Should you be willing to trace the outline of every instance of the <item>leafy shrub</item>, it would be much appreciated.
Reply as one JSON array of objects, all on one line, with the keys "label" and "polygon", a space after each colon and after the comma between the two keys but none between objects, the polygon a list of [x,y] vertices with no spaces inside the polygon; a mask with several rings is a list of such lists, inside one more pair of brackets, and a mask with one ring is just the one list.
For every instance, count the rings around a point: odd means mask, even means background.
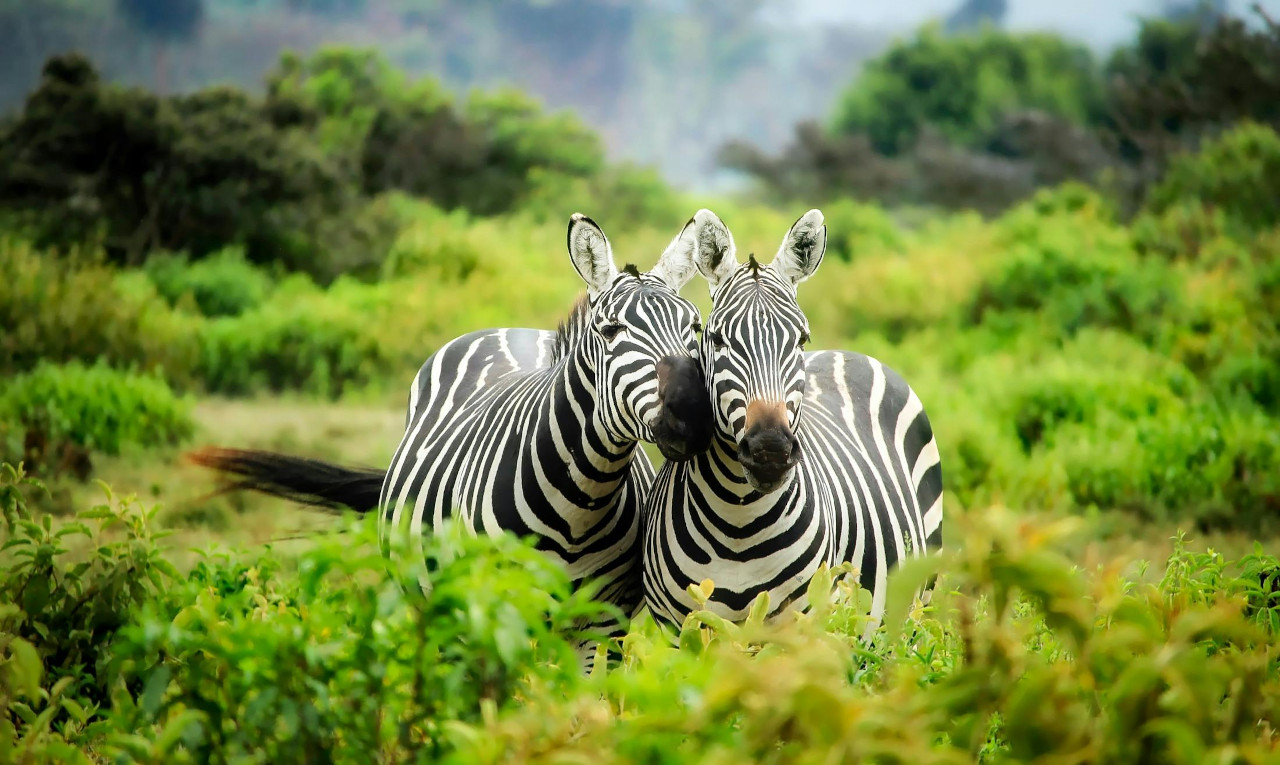
[{"label": "leafy shrub", "polygon": [[828,231],[828,253],[846,261],[854,260],[866,250],[900,252],[905,243],[902,233],[886,212],[878,206],[857,203],[851,200],[840,200],[822,208]]},{"label": "leafy shrub", "polygon": [[[402,567],[394,577],[366,575],[384,568],[372,523],[363,523],[356,540],[330,541],[300,557],[295,575],[286,578],[270,565],[252,566],[220,560],[199,565],[190,586],[171,598],[172,607],[147,607],[115,646],[124,673],[145,678],[146,693],[136,699],[120,699],[111,716],[120,730],[173,730],[176,736],[154,742],[130,741],[131,756],[143,759],[259,756],[357,762],[374,755],[394,760],[438,756],[452,747],[448,735],[452,721],[478,721],[483,714],[512,705],[527,686],[575,687],[580,670],[571,639],[577,623],[600,613],[583,592],[573,593],[566,573],[542,554],[512,538],[474,538],[458,527],[441,528],[426,541],[424,563]],[[430,578],[430,595],[409,597],[420,576]]]},{"label": "leafy shrub", "polygon": [[1127,509],[1154,520],[1184,519],[1206,528],[1232,528],[1262,530],[1273,527],[1280,504],[1280,481],[1272,467],[1280,456],[1280,439],[1269,419],[1255,411],[1224,410],[1203,403],[1179,412],[1132,421],[1110,416],[1091,428],[1082,426],[1059,434],[1052,457],[1064,466],[1072,496],[1079,505]]},{"label": "leafy shrub", "polygon": [[[214,759],[493,762],[688,762],[907,759],[916,763],[1025,760],[1089,751],[1103,761],[1197,762],[1229,755],[1264,762],[1280,742],[1273,725],[1280,694],[1274,650],[1280,637],[1280,561],[1260,549],[1238,561],[1191,549],[1182,534],[1154,578],[1118,564],[1083,569],[1073,561],[1080,523],[1044,523],[998,508],[956,517],[947,550],[893,572],[884,625],[867,635],[869,596],[842,567],[819,571],[808,586],[808,612],[766,622],[766,598],[738,625],[696,610],[677,629],[659,628],[643,613],[624,640],[622,664],[582,677],[572,646],[578,624],[601,613],[550,559],[511,538],[472,537],[453,526],[423,540],[422,557],[385,577],[372,523],[350,526],[355,538],[323,540],[288,563],[272,550],[251,558],[209,554],[181,580],[157,550],[147,514],[109,503],[60,531],[30,515],[12,469],[0,481],[0,510],[19,541],[0,554],[0,591],[10,594],[0,612],[0,748],[31,759],[193,762]],[[74,566],[65,540],[122,527],[124,539],[103,544],[86,565]],[[922,582],[942,574],[928,608],[911,597]],[[39,572],[50,585],[44,598],[27,595]],[[717,585],[707,581],[690,593],[705,598]],[[420,576],[433,586],[420,595]],[[65,627],[41,633],[36,624]]]},{"label": "leafy shrub", "polygon": [[696,208],[691,204],[686,204],[662,179],[654,170],[624,164],[607,168],[589,177],[537,169],[530,172],[530,191],[518,209],[540,222],[558,225],[573,211],[589,212],[603,221],[607,220],[611,230],[630,231],[647,226],[662,229],[670,229]]},{"label": "leafy shrub", "polygon": [[173,306],[188,294],[204,316],[235,316],[257,306],[265,300],[271,290],[272,282],[269,275],[246,260],[242,248],[229,248],[192,263],[182,256],[155,255],[148,259],[145,269],[159,293]]},{"label": "leafy shrub", "polygon": [[[463,745],[450,762],[790,762],[898,760],[923,763],[1019,761],[1087,752],[1100,761],[1134,761],[1145,753],[1160,761],[1191,763],[1223,753],[1265,760],[1275,748],[1274,705],[1280,693],[1269,652],[1277,637],[1269,628],[1280,603],[1261,594],[1257,572],[1273,570],[1278,561],[1262,554],[1242,565],[1178,547],[1168,560],[1161,584],[1138,583],[1109,570],[1085,575],[1059,549],[1068,535],[1063,527],[1029,527],[1011,513],[995,511],[966,522],[960,544],[893,577],[889,622],[908,620],[909,630],[886,629],[869,645],[857,643],[859,603],[866,593],[820,574],[810,588],[814,613],[770,627],[749,622],[739,627],[697,611],[681,626],[678,648],[641,626],[628,637],[629,664],[600,683],[599,691],[566,699],[555,689],[533,694],[527,704],[458,732]],[[945,592],[938,606],[910,612],[909,592],[933,570],[944,570]],[[1249,598],[1265,604],[1262,619],[1251,610]]]},{"label": "leafy shrub", "polygon": [[381,378],[388,366],[383,342],[378,333],[378,318],[385,308],[385,291],[340,280],[325,293],[306,286],[293,295],[282,287],[274,300],[240,316],[212,319],[201,329],[201,356],[196,370],[207,391],[233,395],[265,390],[300,390],[328,397],[338,397],[344,390]]},{"label": "leafy shrub", "polygon": [[30,372],[12,378],[0,396],[0,430],[8,431],[5,443],[6,459],[28,459],[30,463],[51,467],[68,446],[78,447],[89,453],[117,454],[126,447],[151,447],[177,443],[191,435],[194,429],[189,400],[177,398],[163,379],[157,376],[124,372],[99,364],[89,367],[76,363],[61,366],[45,363]]},{"label": "leafy shrub", "polygon": [[144,511],[130,500],[118,501],[108,491],[105,503],[79,513],[74,521],[54,528],[49,515],[37,516],[30,510],[25,493],[43,488],[7,464],[0,465],[0,503],[7,540],[0,552],[0,658],[0,694],[6,708],[0,718],[0,753],[26,752],[14,761],[49,761],[34,756],[39,752],[62,762],[89,762],[69,745],[103,738],[101,718],[114,678],[112,644],[139,604],[161,597],[179,578],[178,572],[156,547],[160,535],[154,527],[155,510]]},{"label": "leafy shrub", "polygon": [[459,210],[448,212],[427,204],[414,205],[413,223],[406,225],[391,247],[383,264],[382,275],[384,279],[392,279],[416,273],[457,281],[466,280],[480,264],[484,256],[465,211]]},{"label": "leafy shrub", "polygon": [[94,259],[92,252],[68,258],[35,249],[31,244],[0,236],[0,315],[0,371],[8,373],[30,370],[42,361],[54,363],[78,360],[91,363],[103,359],[120,366],[136,365],[151,370],[163,368],[170,377],[184,381],[194,352],[188,326],[150,289],[130,289],[117,278],[117,273]]},{"label": "leafy shrub", "polygon": [[1196,202],[1211,210],[1219,211],[1229,225],[1245,233],[1254,233],[1275,227],[1280,219],[1280,137],[1271,127],[1255,124],[1243,124],[1202,145],[1198,151],[1175,157],[1161,181],[1150,190],[1146,206],[1155,213],[1162,213],[1181,204]]},{"label": "leafy shrub", "polygon": [[1165,269],[1137,257],[1124,230],[1083,212],[1045,217],[1033,212],[1036,205],[1046,204],[1042,199],[1014,212],[1004,221],[1006,254],[1003,262],[979,289],[968,309],[969,322],[1020,321],[1020,314],[1037,313],[1067,336],[1086,326],[1115,328],[1145,337],[1153,337],[1166,309],[1178,299],[1177,286]]}]

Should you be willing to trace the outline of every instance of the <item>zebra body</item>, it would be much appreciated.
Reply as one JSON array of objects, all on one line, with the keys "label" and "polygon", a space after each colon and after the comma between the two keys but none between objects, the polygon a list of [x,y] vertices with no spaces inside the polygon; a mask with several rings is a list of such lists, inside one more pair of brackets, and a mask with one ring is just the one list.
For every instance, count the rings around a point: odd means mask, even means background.
[{"label": "zebra body", "polygon": [[771,267],[737,263],[728,229],[699,252],[698,263],[713,285],[713,307],[701,345],[716,427],[711,449],[687,462],[663,465],[644,511],[643,582],[646,605],[657,618],[678,624],[697,605],[686,588],[709,578],[716,586],[705,607],[729,619],[743,619],[756,595],[768,592],[771,615],[806,606],[805,591],[818,566],[853,562],[863,586],[872,593],[872,617],[878,619],[884,608],[886,575],[899,561],[941,547],[942,491],[938,449],[922,403],[901,376],[872,357],[847,351],[802,351],[809,329],[795,298],[795,285],[816,270],[825,246],[825,229],[816,210],[796,223]]},{"label": "zebra body", "polygon": [[575,218],[568,236],[573,262],[588,284],[588,299],[580,301],[556,333],[522,328],[474,332],[445,344],[422,365],[411,388],[405,433],[386,472],[378,507],[384,551],[407,541],[407,555],[422,555],[422,537],[449,517],[476,533],[534,536],[538,548],[563,565],[577,585],[592,579],[600,584],[600,597],[629,615],[639,606],[639,515],[655,473],[638,441],[656,442],[669,459],[683,459],[707,447],[709,412],[704,400],[674,400],[675,381],[692,375],[684,390],[702,389],[696,354],[697,308],[676,293],[693,274],[692,224],[675,239],[652,272],[616,271],[606,238],[590,220]]},{"label": "zebra body", "polygon": [[[710,413],[697,356],[698,309],[677,292],[694,275],[697,226],[690,220],[647,274],[631,266],[618,271],[607,239],[593,220],[574,214],[568,229],[569,257],[588,289],[556,332],[527,329],[495,329],[470,333],[446,343],[426,360],[411,385],[405,431],[387,470],[354,469],[308,459],[251,450],[205,449],[191,456],[197,463],[238,477],[236,485],[295,500],[378,513],[381,545],[386,553],[423,556],[422,538],[449,517],[476,534],[510,533],[535,537],[537,546],[565,567],[576,585],[594,579],[602,586],[597,595],[629,616],[639,604],[639,514],[655,473],[638,441],[654,442],[669,460],[684,460],[709,447]],[[622,626],[612,621],[605,625],[617,633]]]},{"label": "zebra body", "polygon": [[708,607],[727,618],[744,619],[752,600],[761,592],[768,592],[772,616],[789,607],[804,607],[806,586],[820,565],[850,561],[860,570],[860,583],[873,594],[873,614],[883,612],[886,573],[900,560],[941,545],[942,493],[937,448],[917,396],[896,373],[871,357],[849,352],[823,351],[805,353],[807,389],[797,435],[803,455],[789,484],[767,495],[754,489],[743,474],[734,446],[718,437],[707,452],[686,463],[666,463],[658,474],[647,509],[644,547],[646,603],[656,616],[678,624],[696,606],[686,587],[710,578],[716,586]]},{"label": "zebra body", "polygon": [[603,580],[602,598],[630,610],[637,602],[639,510],[655,474],[646,454],[632,441],[617,440],[591,428],[590,404],[597,394],[584,371],[582,357],[555,360],[556,333],[526,329],[500,329],[469,334],[444,345],[424,363],[412,386],[407,430],[386,474],[380,501],[384,549],[390,546],[392,533],[404,533],[412,551],[420,555],[422,535],[451,516],[477,533],[534,535],[539,548],[563,564],[576,582],[591,577]]}]

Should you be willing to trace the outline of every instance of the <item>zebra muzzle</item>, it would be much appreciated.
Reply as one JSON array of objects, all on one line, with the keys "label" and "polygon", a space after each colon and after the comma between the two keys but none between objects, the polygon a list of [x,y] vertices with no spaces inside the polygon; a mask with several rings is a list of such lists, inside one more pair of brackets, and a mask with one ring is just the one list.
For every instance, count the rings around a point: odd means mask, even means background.
[{"label": "zebra muzzle", "polygon": [[801,444],[787,422],[785,405],[754,402],[748,407],[745,433],[738,445],[738,457],[752,485],[759,490],[767,492],[775,488],[799,462],[801,457]]},{"label": "zebra muzzle", "polygon": [[714,428],[709,397],[700,365],[693,358],[682,356],[667,356],[657,363],[659,411],[649,424],[654,436],[655,443],[666,459],[677,461],[687,460],[705,451],[710,445]]}]

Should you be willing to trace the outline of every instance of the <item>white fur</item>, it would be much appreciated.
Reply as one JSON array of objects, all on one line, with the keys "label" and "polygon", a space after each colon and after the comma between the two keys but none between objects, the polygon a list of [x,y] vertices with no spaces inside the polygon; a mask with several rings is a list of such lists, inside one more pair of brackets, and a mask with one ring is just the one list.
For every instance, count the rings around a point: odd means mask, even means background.
[{"label": "white fur", "polygon": [[707,279],[712,293],[722,280],[731,274],[739,264],[736,255],[736,248],[731,234],[721,219],[713,212],[704,208],[697,212],[691,222],[694,238],[696,243],[695,260],[698,271]]},{"label": "white fur", "polygon": [[609,242],[600,227],[581,213],[574,213],[571,217],[568,230],[568,248],[570,257],[575,269],[587,284],[589,298],[593,299],[610,286],[618,274]]},{"label": "white fur", "polygon": [[827,232],[822,213],[817,209],[811,209],[795,222],[785,237],[770,267],[794,286],[808,279],[815,273],[825,254],[827,239]]}]

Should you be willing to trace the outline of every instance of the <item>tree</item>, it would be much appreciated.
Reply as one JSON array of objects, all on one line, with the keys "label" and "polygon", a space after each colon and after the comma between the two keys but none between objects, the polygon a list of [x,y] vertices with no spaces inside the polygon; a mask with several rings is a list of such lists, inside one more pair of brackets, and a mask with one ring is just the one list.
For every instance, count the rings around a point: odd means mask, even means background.
[{"label": "tree", "polygon": [[1096,63],[1087,49],[1050,34],[1013,34],[989,28],[976,34],[946,37],[936,25],[923,28],[914,38],[894,45],[887,53],[869,63],[839,99],[832,127],[837,134],[866,134],[878,152],[892,157],[912,148],[926,124],[948,139],[964,147],[974,147],[996,127],[1001,117],[1012,110],[1037,109],[1081,125],[1097,123],[1102,107],[1102,80]]},{"label": "tree", "polygon": [[1008,0],[965,0],[945,21],[945,30],[952,33],[967,31],[981,27],[986,22],[998,27],[1002,25],[1008,9]]},{"label": "tree", "polygon": [[[138,264],[152,249],[184,250],[196,257],[237,242],[245,245],[251,258],[261,261],[313,256],[317,222],[338,218],[344,198],[342,179],[323,156],[271,122],[264,107],[242,92],[229,88],[210,88],[188,96],[164,98],[149,93],[104,85],[86,58],[72,55],[50,58],[40,84],[17,121],[0,138],[0,204],[29,218],[47,243],[69,245],[99,234],[110,257],[120,262]],[[308,265],[297,259],[288,266]]]}]

